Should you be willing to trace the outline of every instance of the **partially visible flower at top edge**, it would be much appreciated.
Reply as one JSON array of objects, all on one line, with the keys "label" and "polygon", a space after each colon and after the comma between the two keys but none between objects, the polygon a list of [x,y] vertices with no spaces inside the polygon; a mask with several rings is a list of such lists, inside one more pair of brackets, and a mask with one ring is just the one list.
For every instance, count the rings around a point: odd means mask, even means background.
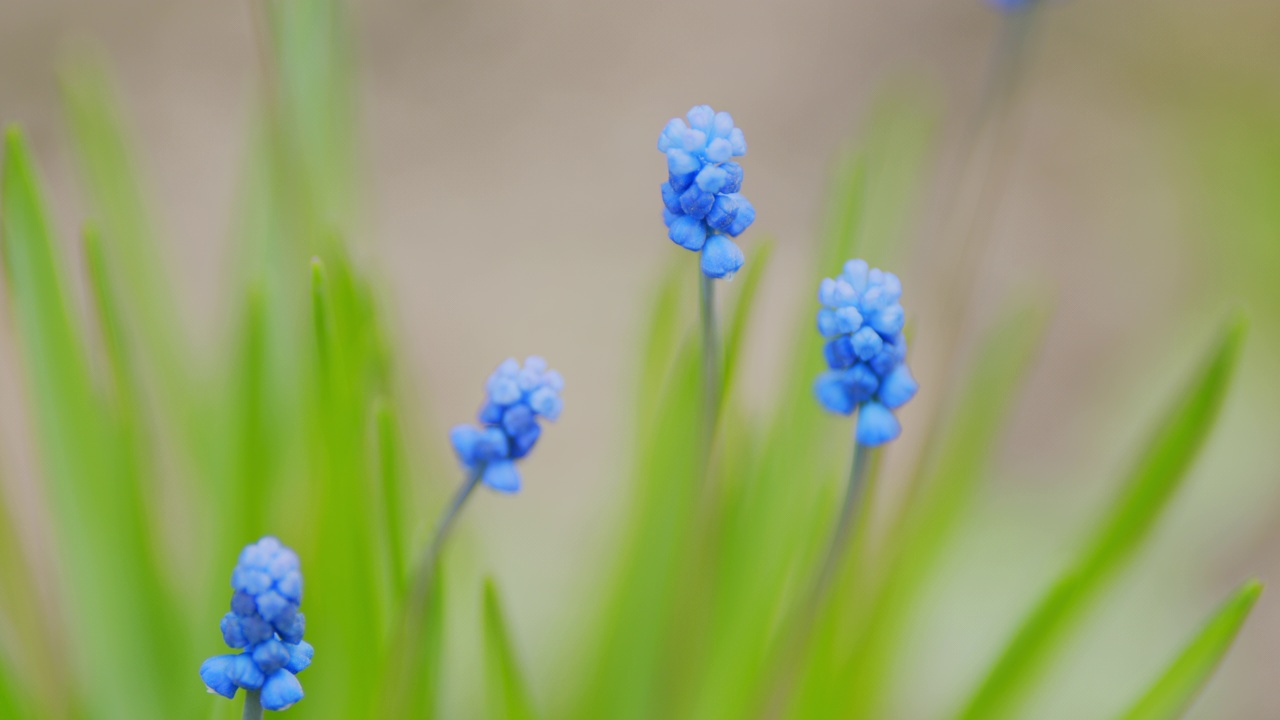
[{"label": "partially visible flower at top edge", "polygon": [[1021,10],[1035,4],[1039,0],[987,0],[988,3],[1000,10],[1007,12],[1012,12]]},{"label": "partially visible flower at top edge", "polygon": [[241,653],[214,656],[206,660],[199,669],[201,677],[210,692],[232,699],[239,688],[261,691],[260,701],[263,708],[275,711],[285,710],[304,697],[302,688],[295,676],[311,664],[314,650],[304,639],[305,619],[299,608],[302,595],[302,579],[297,555],[274,537],[265,537],[243,549],[232,574],[233,594],[229,611],[220,622],[225,644]]},{"label": "partially visible flower at top edge", "polygon": [[864,260],[850,260],[838,277],[821,280],[818,298],[822,306],[817,315],[818,330],[827,341],[823,351],[830,370],[820,375],[815,384],[815,394],[827,410],[847,415],[858,411],[856,438],[860,444],[871,446],[881,445],[899,437],[901,427],[892,411],[908,402],[917,392],[917,384],[905,363],[906,343],[903,335],[904,311],[899,301],[902,289],[899,279],[892,273],[870,268]]},{"label": "partially visible flower at top edge", "polygon": [[731,159],[745,155],[747,150],[744,135],[727,112],[716,112],[707,104],[691,108],[684,119],[674,118],[667,123],[660,136],[657,148],[666,155],[669,177],[661,186],[665,221],[671,241],[689,250],[701,253],[701,270],[707,277],[731,279],[744,263],[743,253],[733,240],[751,225],[756,215],[754,207],[740,192],[744,169]]},{"label": "partially visible flower at top edge", "polygon": [[541,434],[540,417],[553,421],[559,417],[562,407],[563,378],[540,357],[532,356],[526,359],[523,366],[513,358],[506,359],[489,378],[486,384],[486,400],[478,415],[482,426],[458,425],[452,429],[450,435],[455,452],[463,466],[470,470],[482,470],[481,481],[494,490],[513,493],[520,489],[520,477],[514,463],[531,451]]}]

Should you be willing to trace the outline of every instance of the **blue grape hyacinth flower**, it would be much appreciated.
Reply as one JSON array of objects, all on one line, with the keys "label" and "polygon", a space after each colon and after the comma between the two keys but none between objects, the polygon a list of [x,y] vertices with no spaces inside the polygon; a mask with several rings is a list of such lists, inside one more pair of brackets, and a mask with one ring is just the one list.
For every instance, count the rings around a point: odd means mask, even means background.
[{"label": "blue grape hyacinth flower", "polygon": [[714,111],[710,106],[702,105],[690,109],[685,119],[675,118],[669,121],[660,135],[657,148],[667,156],[669,178],[661,187],[664,209],[664,219],[671,241],[689,250],[701,253],[701,270],[707,277],[729,279],[742,267],[744,254],[732,239],[746,230],[755,219],[755,209],[740,192],[744,169],[731,159],[746,154],[745,138],[728,113]]},{"label": "blue grape hyacinth flower", "polygon": [[221,620],[221,629],[226,645],[242,652],[211,657],[201,665],[200,675],[210,692],[232,699],[238,690],[259,691],[262,708],[275,711],[287,709],[304,697],[302,688],[295,676],[310,665],[314,652],[312,646],[303,639],[305,620],[299,609],[302,595],[302,579],[297,555],[274,537],[266,537],[244,548],[232,573],[233,594],[230,611]]},{"label": "blue grape hyacinth flower", "polygon": [[481,473],[480,480],[494,490],[513,494],[520,489],[520,477],[514,463],[531,451],[541,434],[540,417],[553,421],[559,417],[562,407],[563,378],[540,357],[532,356],[526,359],[523,366],[513,358],[506,359],[489,378],[486,384],[486,400],[478,415],[482,427],[459,425],[451,430],[451,442],[462,465],[470,471]]},{"label": "blue grape hyacinth flower", "polygon": [[902,332],[905,319],[900,300],[902,289],[899,279],[892,273],[870,268],[864,260],[850,260],[837,278],[823,279],[819,289],[819,300],[822,306],[817,315],[818,331],[827,340],[824,351],[829,370],[820,375],[815,385],[815,392],[821,404],[830,411],[847,415],[858,412],[856,435],[858,443],[869,446],[881,445],[898,437],[902,429],[892,410],[902,406],[916,394],[917,384],[905,363],[906,343]]}]

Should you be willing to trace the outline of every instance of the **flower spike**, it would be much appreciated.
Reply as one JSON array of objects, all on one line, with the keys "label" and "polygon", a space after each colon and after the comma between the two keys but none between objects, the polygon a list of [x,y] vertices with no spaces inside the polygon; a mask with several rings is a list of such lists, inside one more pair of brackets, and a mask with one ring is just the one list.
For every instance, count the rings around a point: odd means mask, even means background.
[{"label": "flower spike", "polygon": [[832,412],[848,415],[858,411],[856,435],[859,444],[870,446],[882,445],[898,437],[901,429],[893,411],[910,400],[917,392],[917,385],[905,363],[906,344],[902,331],[906,319],[900,301],[902,286],[895,274],[871,268],[863,260],[850,260],[837,278],[824,279],[819,286],[819,300],[822,306],[817,315],[817,326],[820,334],[827,339],[824,352],[830,370],[820,375],[815,384],[815,393],[822,405]]},{"label": "flower spike", "polygon": [[743,134],[727,112],[715,112],[710,106],[702,105],[691,109],[684,119],[676,118],[669,121],[660,135],[657,148],[666,155],[669,177],[661,187],[665,221],[671,241],[686,249],[702,253],[701,270],[708,278],[731,279],[744,263],[743,253],[732,240],[746,230],[755,219],[755,209],[740,192],[743,175],[742,167],[731,159],[745,155],[746,145]]},{"label": "flower spike", "polygon": [[221,619],[221,630],[225,644],[241,653],[214,656],[206,660],[200,668],[200,675],[209,691],[232,699],[240,688],[247,691],[246,705],[277,711],[286,709],[302,699],[303,691],[295,676],[310,664],[315,649],[302,639],[305,626],[304,616],[299,610],[302,594],[302,579],[297,555],[273,537],[265,537],[241,551],[231,579],[233,591],[229,612]]}]

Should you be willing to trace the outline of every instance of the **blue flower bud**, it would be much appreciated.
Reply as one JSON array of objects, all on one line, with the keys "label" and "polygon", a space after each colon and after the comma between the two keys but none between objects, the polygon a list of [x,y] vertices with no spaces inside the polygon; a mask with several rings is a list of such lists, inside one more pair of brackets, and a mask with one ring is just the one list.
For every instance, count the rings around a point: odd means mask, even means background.
[{"label": "blue flower bud", "polygon": [[821,280],[817,296],[822,305],[817,314],[818,331],[825,338],[824,355],[832,373],[823,373],[815,386],[815,395],[825,408],[842,413],[858,412],[856,435],[859,444],[880,445],[899,436],[900,426],[892,411],[908,402],[917,391],[917,384],[905,365],[906,345],[902,332],[905,315],[899,301],[902,293],[901,281],[892,273],[872,268],[863,260],[851,260],[845,264],[839,277]]},{"label": "blue flower bud", "polygon": [[269,675],[286,665],[290,659],[290,653],[285,644],[276,639],[272,638],[256,646],[252,654],[252,660],[262,673]]},{"label": "blue flower bud", "polygon": [[702,254],[701,267],[704,274],[713,278],[731,279],[744,263],[745,259],[741,250],[729,237],[717,233],[708,238]]},{"label": "blue flower bud", "polygon": [[262,642],[271,637],[274,632],[273,628],[266,620],[255,614],[241,619],[240,623],[242,631],[248,645],[253,645]]},{"label": "blue flower bud", "polygon": [[249,643],[244,634],[241,624],[241,618],[234,612],[229,612],[223,618],[220,624],[220,628],[222,632],[225,643],[230,647],[238,649],[246,647]]},{"label": "blue flower bud", "polygon": [[892,412],[882,404],[874,402],[866,402],[859,407],[856,428],[856,438],[858,443],[868,446],[876,446],[884,444],[897,438],[901,431],[900,425]]},{"label": "blue flower bud", "polygon": [[302,641],[305,630],[305,617],[303,613],[294,611],[290,608],[277,619],[274,626],[281,639],[286,643],[295,644]]},{"label": "blue flower bud", "polygon": [[746,153],[744,135],[727,112],[716,112],[709,106],[701,105],[691,109],[684,120],[676,118],[668,122],[660,134],[658,148],[668,159],[668,182],[661,186],[664,208],[663,220],[671,240],[681,247],[704,254],[699,265],[708,277],[729,279],[743,263],[740,247],[721,235],[737,237],[753,223],[756,215],[754,207],[740,194],[743,172],[741,165],[730,159]]},{"label": "blue flower bud", "polygon": [[287,709],[302,699],[304,694],[300,684],[294,674],[285,669],[279,669],[270,675],[264,682],[260,699],[263,708],[272,711],[281,711]]},{"label": "blue flower bud", "polygon": [[201,665],[199,673],[209,692],[221,695],[229,699],[234,698],[238,688],[229,675],[231,664],[237,656],[234,655],[221,655],[208,658]]},{"label": "blue flower bud", "polygon": [[507,493],[516,493],[520,488],[520,477],[513,461],[504,460],[492,462],[486,465],[481,481],[494,490]]},{"label": "blue flower bud", "polygon": [[246,652],[235,656],[229,666],[227,675],[236,686],[249,690],[256,690],[261,688],[266,676],[253,660],[252,655]]},{"label": "blue flower bud", "polygon": [[308,643],[303,640],[298,643],[285,645],[289,652],[289,659],[284,669],[296,674],[307,668],[311,663],[314,653],[314,648]]}]

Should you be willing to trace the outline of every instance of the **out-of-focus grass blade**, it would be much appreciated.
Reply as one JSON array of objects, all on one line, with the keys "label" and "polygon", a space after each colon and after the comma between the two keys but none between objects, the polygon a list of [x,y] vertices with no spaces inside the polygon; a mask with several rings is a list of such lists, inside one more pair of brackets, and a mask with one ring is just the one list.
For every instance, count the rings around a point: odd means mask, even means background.
[{"label": "out-of-focus grass blade", "polygon": [[42,469],[50,481],[73,617],[70,635],[77,638],[79,673],[95,701],[95,710],[106,716],[123,717],[141,712],[148,715],[182,713],[181,685],[168,681],[178,669],[169,656],[183,647],[164,637],[169,623],[155,619],[166,615],[164,595],[146,541],[148,530],[140,495],[139,476],[129,473],[119,447],[118,428],[108,423],[109,413],[93,387],[85,343],[67,300],[62,263],[55,248],[24,141],[16,128],[7,132],[0,204],[4,264],[41,448]]},{"label": "out-of-focus grass blade", "polygon": [[401,452],[396,415],[389,402],[381,398],[375,410],[375,437],[377,456],[377,469],[382,500],[382,528],[388,551],[388,564],[394,598],[402,597],[405,589],[405,574],[407,570],[403,546],[405,542],[402,519],[404,495]]},{"label": "out-of-focus grass blade", "polygon": [[1076,620],[1117,568],[1132,556],[1176,491],[1214,423],[1228,386],[1245,333],[1244,319],[1236,317],[1226,327],[1222,339],[1215,344],[1204,365],[1173,406],[1165,414],[1145,452],[1139,458],[1117,500],[1076,561],[1024,621],[958,717],[967,720],[1000,720],[1013,714],[1049,659],[1058,650],[1072,621]]},{"label": "out-of-focus grass blade", "polygon": [[754,250],[746,265],[746,269],[741,274],[741,286],[726,333],[723,380],[722,398],[727,398],[728,392],[732,387],[748,325],[755,303],[760,284],[768,269],[774,246],[772,242],[765,241]]},{"label": "out-of-focus grass blade", "polygon": [[1118,720],[1176,720],[1184,715],[1217,668],[1233,643],[1263,589],[1263,585],[1254,579],[1244,584],[1226,601],[1140,700],[1130,709],[1120,716]]},{"label": "out-of-focus grass blade", "polygon": [[937,446],[926,450],[932,456],[919,482],[913,484],[914,495],[906,500],[903,516],[886,542],[885,558],[879,565],[882,577],[864,616],[856,623],[859,631],[838,661],[842,666],[831,685],[812,698],[814,715],[821,714],[820,708],[840,708],[839,718],[876,718],[886,684],[885,677],[892,669],[896,641],[923,579],[927,576],[940,549],[944,546],[958,517],[965,511],[993,452],[1008,415],[1041,345],[1049,314],[1040,302],[1025,303],[1008,312],[984,342]]},{"label": "out-of-focus grass blade", "polygon": [[492,579],[485,581],[483,603],[485,659],[485,671],[488,681],[487,690],[488,716],[491,720],[534,720],[537,716],[533,708],[520,666],[514,652],[496,588]]},{"label": "out-of-focus grass blade", "polygon": [[642,363],[639,369],[640,381],[637,388],[638,426],[639,433],[647,433],[656,421],[656,410],[663,396],[663,387],[671,366],[686,315],[683,311],[686,296],[685,287],[688,279],[686,258],[681,257],[679,262],[672,263],[664,272],[654,306],[647,323],[647,331],[642,354]]},{"label": "out-of-focus grass blade", "polygon": [[440,689],[444,666],[442,655],[444,640],[447,593],[445,586],[445,558],[439,558],[437,562],[424,605],[420,608],[408,608],[408,612],[421,611],[422,615],[416,618],[407,615],[401,628],[416,629],[415,636],[399,636],[392,639],[390,652],[384,660],[384,669],[379,678],[378,717],[414,718],[421,720],[430,720],[438,716]]}]

